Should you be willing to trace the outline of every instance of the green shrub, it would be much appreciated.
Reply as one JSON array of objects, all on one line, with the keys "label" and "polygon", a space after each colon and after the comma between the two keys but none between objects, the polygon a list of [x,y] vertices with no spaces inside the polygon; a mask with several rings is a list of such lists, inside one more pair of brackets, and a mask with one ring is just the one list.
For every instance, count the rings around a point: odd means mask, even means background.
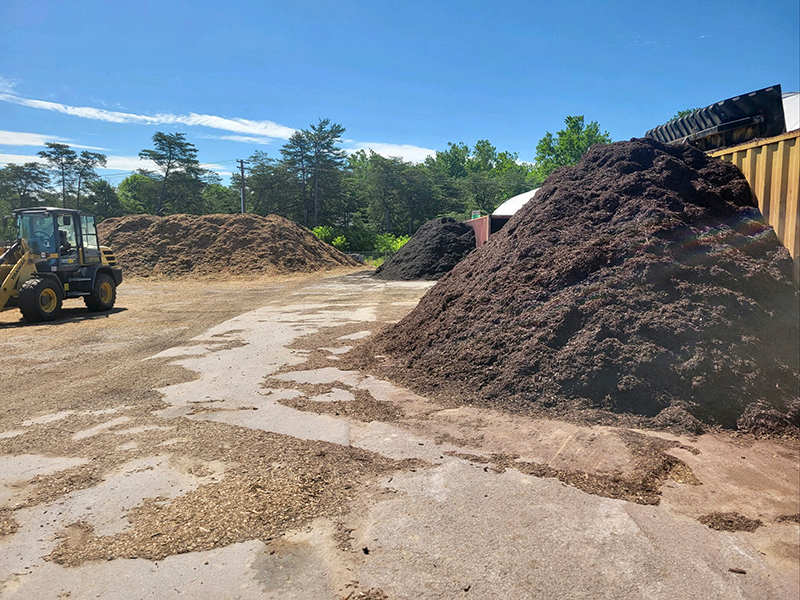
[{"label": "green shrub", "polygon": [[346,237],[342,235],[339,235],[330,242],[332,246],[338,250],[343,252],[348,249],[350,244]]},{"label": "green shrub", "polygon": [[398,251],[403,245],[409,241],[410,236],[406,235],[398,237],[390,233],[384,233],[386,234],[381,234],[376,237],[375,250],[386,255],[392,254]]},{"label": "green shrub", "polygon": [[335,233],[332,227],[328,226],[318,226],[312,229],[312,233],[322,241],[331,244],[335,237]]},{"label": "green shrub", "polygon": [[376,233],[373,227],[365,221],[362,215],[356,213],[351,220],[348,226],[339,232],[346,237],[349,243],[349,248],[351,251],[364,252],[369,252],[373,251],[375,247]]}]

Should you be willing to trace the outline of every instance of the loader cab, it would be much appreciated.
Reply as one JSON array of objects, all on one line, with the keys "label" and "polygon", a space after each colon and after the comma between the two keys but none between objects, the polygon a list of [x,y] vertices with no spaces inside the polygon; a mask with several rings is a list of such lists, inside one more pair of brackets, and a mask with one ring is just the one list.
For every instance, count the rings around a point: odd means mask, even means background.
[{"label": "loader cab", "polygon": [[84,265],[101,264],[101,251],[94,216],[82,215],[79,211],[53,208],[29,208],[14,211],[17,227],[17,237],[25,240],[32,251],[40,257],[37,262],[46,262],[51,271],[71,271]]}]

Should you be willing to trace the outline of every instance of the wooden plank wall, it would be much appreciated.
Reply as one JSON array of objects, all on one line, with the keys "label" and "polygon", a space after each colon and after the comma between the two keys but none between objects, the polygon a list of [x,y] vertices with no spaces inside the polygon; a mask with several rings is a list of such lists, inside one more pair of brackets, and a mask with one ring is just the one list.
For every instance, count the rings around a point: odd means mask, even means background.
[{"label": "wooden plank wall", "polygon": [[772,226],[781,242],[789,251],[794,261],[794,281],[800,285],[800,206],[798,202],[798,193],[800,186],[800,129],[779,136],[709,153],[710,155],[735,164],[741,169],[752,189],[765,222]]}]

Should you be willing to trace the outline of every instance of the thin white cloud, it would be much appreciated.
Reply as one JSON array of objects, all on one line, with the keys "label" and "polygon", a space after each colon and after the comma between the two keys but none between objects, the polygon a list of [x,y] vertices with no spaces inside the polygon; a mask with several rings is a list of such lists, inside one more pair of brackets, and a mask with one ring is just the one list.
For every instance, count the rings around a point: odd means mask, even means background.
[{"label": "thin white cloud", "polygon": [[15,86],[15,82],[0,76],[0,93],[12,93]]},{"label": "thin white cloud", "polygon": [[[141,159],[137,156],[127,156],[113,155],[107,157],[107,162],[105,170],[125,171],[129,172],[141,169],[153,171],[157,171],[158,167],[153,161],[146,159]],[[204,169],[210,170],[221,174],[226,172],[226,168],[221,165],[213,163],[201,163],[200,167]]]},{"label": "thin white cloud", "polygon": [[138,156],[125,156],[113,155],[107,157],[107,161],[105,170],[113,170],[131,172],[140,169],[156,171],[158,167],[153,161],[140,159]]},{"label": "thin white cloud", "polygon": [[154,125],[174,125],[201,126],[241,134],[259,136],[266,138],[288,139],[296,130],[270,121],[260,121],[238,118],[229,118],[211,115],[192,113],[185,115],[162,113],[154,115],[146,115],[88,107],[71,106],[54,102],[25,98],[12,93],[6,88],[0,95],[0,101],[7,102],[32,108],[50,111],[99,121],[123,124],[128,123]]},{"label": "thin white cloud", "polygon": [[47,135],[25,132],[17,132],[0,130],[0,145],[11,146],[43,146],[49,142],[67,143],[72,147],[80,149],[105,150],[105,148],[75,144],[68,139],[52,135]]},{"label": "thin white cloud", "polygon": [[348,151],[353,152],[360,150],[371,150],[378,154],[387,157],[399,157],[406,161],[418,163],[423,161],[429,156],[435,156],[436,150],[407,144],[397,144],[374,142],[351,142]]},{"label": "thin white cloud", "polygon": [[[157,171],[158,167],[153,161],[141,159],[137,156],[111,155],[107,157],[107,162],[105,167],[98,167],[98,172],[111,171],[122,171],[126,175],[139,169]],[[19,164],[34,162],[46,164],[45,160],[36,155],[27,155],[4,153],[0,153],[0,166],[10,163]],[[223,176],[230,176],[229,169],[221,165],[214,163],[200,163],[202,168],[213,171]]]},{"label": "thin white cloud", "polygon": [[273,139],[263,137],[231,135],[226,135],[224,136],[209,136],[209,138],[226,140],[250,144],[269,145],[273,143]]},{"label": "thin white cloud", "polygon": [[[146,115],[88,107],[72,106],[54,102],[27,98],[17,95],[13,90],[15,83],[0,77],[0,101],[7,102],[32,108],[65,114],[78,117],[112,123],[129,124],[198,126],[230,132],[235,135],[218,136],[222,139],[249,144],[269,145],[275,139],[288,140],[296,130],[270,121],[258,121],[240,118],[232,118],[196,113],[182,114],[160,113],[153,115]],[[421,162],[427,157],[435,154],[436,150],[407,144],[398,144],[378,142],[360,142],[347,140],[347,152],[354,152],[361,149],[373,151],[384,156],[399,157],[406,161]],[[43,145],[42,138],[34,137],[38,134],[20,134],[17,138],[9,137],[5,145]],[[130,160],[139,160],[135,157],[114,157],[119,159],[130,167],[124,170],[134,170],[141,167],[141,163],[132,168]],[[20,140],[28,140],[28,143],[14,143],[13,139]],[[94,147],[74,145],[78,148],[92,148]],[[16,132],[0,132],[0,134],[12,134]],[[54,141],[53,137],[45,141]],[[4,143],[0,136],[0,144]]]},{"label": "thin white cloud", "polygon": [[[105,167],[98,168],[98,171],[120,171],[131,172],[140,169],[156,170],[158,168],[156,164],[148,160],[142,160],[137,156],[117,156],[113,155],[107,157],[107,162]],[[46,164],[45,160],[36,155],[27,155],[4,153],[0,153],[0,165],[11,163],[18,164],[22,164],[34,162]]]},{"label": "thin white cloud", "polygon": [[35,155],[25,155],[5,153],[0,153],[0,165],[12,163],[20,165],[31,162],[43,163],[46,161]]}]

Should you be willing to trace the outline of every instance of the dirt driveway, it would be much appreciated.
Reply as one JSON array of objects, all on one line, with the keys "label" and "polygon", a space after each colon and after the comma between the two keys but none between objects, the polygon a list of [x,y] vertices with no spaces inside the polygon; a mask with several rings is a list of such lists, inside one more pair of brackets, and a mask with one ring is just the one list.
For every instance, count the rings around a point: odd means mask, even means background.
[{"label": "dirt driveway", "polygon": [[714,433],[694,438],[538,420],[423,398],[367,373],[339,368],[346,352],[356,341],[408,312],[431,284],[375,281],[362,272],[328,277],[197,283],[125,281],[113,313],[93,316],[76,303],[57,324],[24,325],[14,311],[0,312],[0,378],[4,392],[0,423],[0,597],[5,598],[431,598],[797,598],[799,591],[800,452],[796,441],[760,441]]}]

